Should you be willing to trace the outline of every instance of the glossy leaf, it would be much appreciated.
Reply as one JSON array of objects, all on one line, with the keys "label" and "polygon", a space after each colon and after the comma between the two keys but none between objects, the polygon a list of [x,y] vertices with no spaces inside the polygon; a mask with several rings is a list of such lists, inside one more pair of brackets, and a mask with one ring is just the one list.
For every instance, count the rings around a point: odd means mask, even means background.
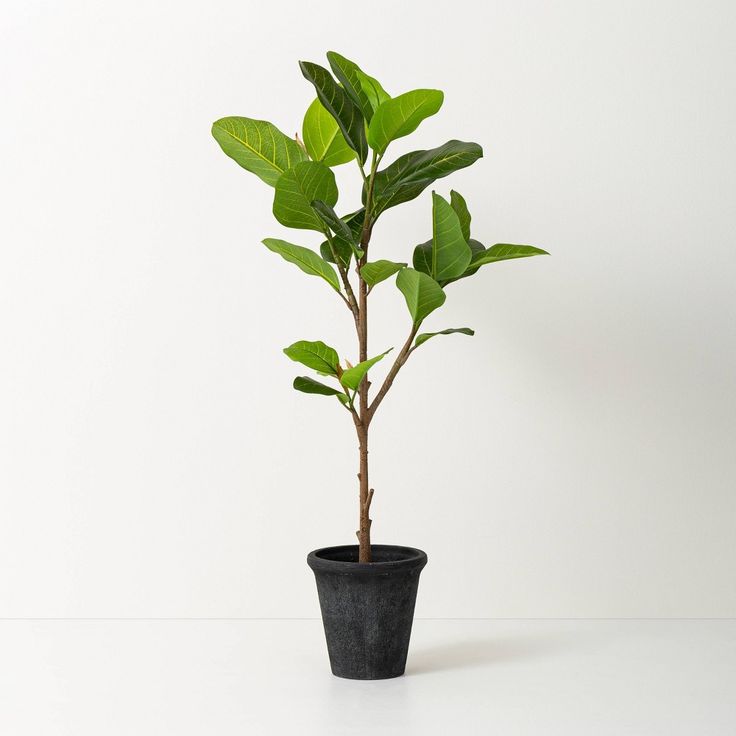
[{"label": "glossy leaf", "polygon": [[471,336],[475,334],[473,329],[467,328],[449,328],[441,331],[430,333],[424,333],[417,335],[415,342],[415,347],[419,346],[431,338],[437,335],[445,335],[458,333]]},{"label": "glossy leaf", "polygon": [[378,260],[378,261],[366,263],[360,270],[361,275],[363,279],[368,285],[372,287],[388,278],[408,265],[405,263],[398,263],[387,260]]},{"label": "glossy leaf", "polygon": [[432,252],[433,242],[431,239],[416,246],[413,253],[413,266],[416,270],[431,276],[432,272]]},{"label": "glossy leaf", "polygon": [[310,394],[315,394],[329,396],[334,396],[343,397],[346,401],[348,398],[346,394],[334,388],[306,376],[299,376],[294,379],[293,386],[296,390]]},{"label": "glossy leaf", "polygon": [[[337,236],[333,238],[333,245],[342,264],[347,267],[350,263],[352,255],[355,253],[362,255],[362,250],[354,248],[351,244],[353,242],[359,242],[364,220],[365,209],[361,209],[342,218],[341,218],[349,227],[352,234],[351,240],[349,241]],[[320,252],[325,260],[334,263],[328,242],[324,241],[320,247]]]},{"label": "glossy leaf", "polygon": [[337,202],[338,192],[333,172],[323,164],[311,161],[305,161],[283,173],[277,182],[273,205],[273,214],[280,223],[290,228],[318,230],[323,233],[324,227],[322,221],[310,204],[315,200],[320,200],[331,206]]},{"label": "glossy leaf", "polygon": [[471,267],[479,267],[486,264],[511,259],[530,257],[540,255],[549,255],[549,253],[536,247],[528,245],[497,244],[490,247],[482,252],[475,255],[470,263]]},{"label": "glossy leaf", "polygon": [[431,271],[430,275],[439,282],[460,276],[466,269],[471,260],[472,252],[463,235],[458,217],[449,203],[441,196],[433,192],[432,196],[433,206],[432,212],[433,230]]},{"label": "glossy leaf", "polygon": [[361,112],[366,122],[370,122],[374,109],[364,89],[359,75],[360,69],[355,63],[333,51],[329,51],[327,55],[330,66],[335,76],[342,85],[343,88]]},{"label": "glossy leaf", "polygon": [[300,162],[307,160],[307,155],[298,144],[269,122],[240,117],[226,117],[216,121],[212,127],[212,134],[224,152],[245,169],[255,174],[270,186],[275,186],[281,174]]},{"label": "glossy leaf", "polygon": [[356,73],[360,81],[362,88],[368,99],[373,112],[377,109],[379,105],[392,98],[390,96],[378,81],[361,70],[359,68]]},{"label": "glossy leaf", "polygon": [[321,373],[327,375],[337,376],[339,361],[337,353],[333,348],[320,341],[299,341],[284,349],[283,351],[289,358]]},{"label": "glossy leaf", "polygon": [[302,126],[302,135],[305,146],[311,158],[330,167],[337,166],[351,161],[356,158],[355,153],[347,144],[335,120],[318,99],[315,99],[307,109]]},{"label": "glossy leaf", "polygon": [[410,313],[415,324],[419,323],[433,311],[444,303],[446,296],[441,288],[431,277],[426,274],[410,268],[404,268],[397,274],[396,285],[404,296]]},{"label": "glossy leaf", "polygon": [[477,240],[471,238],[467,241],[472,253],[471,263],[464,273],[456,278],[446,280],[441,284],[443,288],[448,284],[473,275],[479,270],[480,266],[473,266],[472,261],[477,255],[485,251],[485,246]]},{"label": "glossy leaf", "polygon": [[316,253],[310,249],[278,239],[266,238],[261,242],[270,250],[280,255],[286,260],[296,265],[307,274],[321,277],[331,285],[336,291],[340,291],[338,277],[333,267]]},{"label": "glossy leaf", "polygon": [[390,142],[410,134],[415,130],[424,119],[438,112],[445,96],[440,90],[418,89],[400,95],[384,102],[377,108],[368,126],[367,139],[370,147],[379,153],[383,153]]},{"label": "glossy leaf", "polygon": [[304,77],[314,85],[319,99],[326,110],[330,113],[337,123],[347,144],[357,153],[361,164],[366,161],[368,150],[365,132],[365,122],[359,108],[352,100],[344,89],[338,85],[329,72],[322,66],[309,62],[300,62],[300,67]]},{"label": "glossy leaf", "polygon": [[357,246],[357,241],[348,224],[337,215],[332,207],[325,203],[319,200],[315,200],[310,204],[326,227],[337,236],[349,243]]},{"label": "glossy leaf", "polygon": [[471,217],[465,200],[461,194],[454,190],[451,190],[451,198],[450,203],[459,220],[463,236],[467,242],[470,238],[470,231]]},{"label": "glossy leaf", "polygon": [[383,353],[360,363],[344,371],[339,379],[343,386],[355,390],[357,390],[361,382],[370,368],[388,354],[392,348]]},{"label": "glossy leaf", "polygon": [[378,215],[384,210],[415,198],[428,186],[438,179],[470,165],[483,156],[482,149],[479,144],[452,140],[434,149],[415,151],[402,156],[385,169],[378,172],[375,178],[374,193],[374,215]]}]

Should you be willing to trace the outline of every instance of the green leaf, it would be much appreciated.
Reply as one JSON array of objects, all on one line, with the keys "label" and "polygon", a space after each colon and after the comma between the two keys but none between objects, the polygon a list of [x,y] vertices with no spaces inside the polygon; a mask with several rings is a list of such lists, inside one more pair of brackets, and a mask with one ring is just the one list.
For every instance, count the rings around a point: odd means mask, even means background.
[{"label": "green leaf", "polygon": [[357,246],[357,241],[354,237],[353,233],[347,223],[339,217],[331,206],[319,200],[315,200],[310,204],[321,220],[334,234],[347,242]]},{"label": "green leaf", "polygon": [[346,402],[348,398],[346,394],[336,389],[315,380],[310,377],[304,376],[299,376],[294,379],[293,388],[299,391],[310,394],[316,394],[328,396],[335,396],[342,397]]},{"label": "green leaf", "polygon": [[332,266],[312,250],[301,246],[289,243],[280,239],[266,238],[261,242],[270,250],[280,255],[286,260],[296,265],[307,274],[321,277],[331,285],[336,291],[340,291],[339,281],[336,273]]},{"label": "green leaf", "polygon": [[441,285],[452,279],[460,277],[465,271],[471,261],[472,251],[462,234],[460,223],[455,211],[445,199],[433,192],[432,196],[433,204],[432,216],[433,222],[433,240],[418,245],[414,250],[413,263],[415,269],[430,276]]},{"label": "green leaf", "polygon": [[366,263],[360,270],[360,274],[365,282],[372,287],[388,278],[398,271],[407,266],[407,263],[398,263],[387,260],[378,260],[378,261]]},{"label": "green leaf", "polygon": [[338,85],[328,71],[322,66],[309,62],[300,62],[300,67],[304,77],[314,85],[319,99],[323,106],[332,116],[338,124],[346,142],[357,154],[361,164],[365,163],[368,151],[365,133],[365,123],[359,108],[352,100],[344,89]]},{"label": "green leaf", "polygon": [[415,130],[424,119],[438,112],[443,102],[444,94],[438,90],[421,89],[411,91],[385,101],[377,108],[368,126],[367,137],[368,144],[379,153],[383,153],[390,142],[410,134]]},{"label": "green leaf", "polygon": [[299,341],[284,349],[283,352],[291,359],[317,371],[322,374],[336,376],[338,371],[339,363],[339,359],[336,351],[331,347],[320,341]]},{"label": "green leaf", "polygon": [[451,198],[450,203],[459,220],[463,236],[467,242],[470,238],[470,231],[471,217],[465,200],[461,194],[454,190],[451,190]]},{"label": "green leaf", "polygon": [[302,161],[307,161],[307,155],[298,144],[269,122],[240,117],[226,117],[216,121],[212,127],[212,134],[224,152],[245,169],[255,174],[270,186],[274,186],[282,173]]},{"label": "green leaf", "polygon": [[302,134],[305,146],[311,158],[330,167],[336,166],[355,160],[355,153],[347,144],[335,120],[318,99],[315,99],[308,108],[303,121]]},{"label": "green leaf", "polygon": [[333,72],[344,89],[361,112],[366,122],[370,122],[374,109],[365,91],[361,80],[358,74],[360,71],[359,67],[355,63],[333,51],[329,51],[326,55]]},{"label": "green leaf", "polygon": [[396,285],[405,297],[406,303],[414,323],[418,324],[432,312],[444,303],[446,296],[441,288],[431,277],[426,274],[410,268],[404,268],[397,274]]},{"label": "green leaf", "polygon": [[373,212],[376,217],[384,210],[415,198],[428,186],[438,179],[470,165],[483,156],[482,149],[479,144],[452,140],[434,149],[416,151],[403,155],[385,169],[376,174],[374,188],[374,204]]},{"label": "green leaf", "polygon": [[479,267],[486,264],[511,259],[530,257],[540,255],[549,255],[549,253],[536,247],[528,245],[500,244],[496,244],[483,251],[474,256],[471,262],[471,267]]},{"label": "green leaf", "polygon": [[473,329],[466,328],[449,328],[441,331],[430,333],[424,333],[417,335],[415,342],[415,347],[419,346],[431,338],[437,335],[445,335],[457,333],[471,336],[475,334]]},{"label": "green leaf", "polygon": [[357,364],[357,365],[344,371],[339,379],[343,386],[355,390],[357,390],[361,382],[370,368],[388,354],[393,349],[392,348],[379,355]]},{"label": "green leaf", "polygon": [[[333,238],[333,244],[337,252],[338,257],[343,265],[347,268],[350,264],[351,258],[354,253],[359,257],[363,254],[359,248],[356,250],[352,243],[359,242],[363,226],[365,210],[361,209],[342,218],[341,218],[349,227],[352,235],[350,240],[346,240],[338,236]],[[328,241],[324,241],[320,247],[320,252],[325,260],[334,263]]]},{"label": "green leaf", "polygon": [[430,275],[439,282],[459,276],[465,271],[471,260],[472,252],[463,235],[458,217],[448,202],[442,196],[432,193],[433,208],[432,212],[433,228],[432,253],[432,269]]},{"label": "green leaf", "polygon": [[361,70],[357,68],[356,73],[361,84],[363,91],[366,95],[374,113],[380,104],[390,99],[390,96],[376,79],[370,76]]},{"label": "green leaf", "polygon": [[472,263],[473,259],[479,254],[485,252],[485,246],[477,240],[471,238],[467,241],[472,253],[471,264],[463,274],[455,278],[446,280],[441,284],[443,288],[448,284],[461,279],[466,278],[474,274],[479,270],[480,266],[473,266]]},{"label": "green leaf", "polygon": [[291,228],[316,230],[320,232],[324,232],[324,224],[310,204],[315,200],[320,200],[331,206],[337,202],[338,192],[333,172],[323,164],[311,161],[305,161],[283,173],[276,184],[273,206],[273,214],[280,223]]}]

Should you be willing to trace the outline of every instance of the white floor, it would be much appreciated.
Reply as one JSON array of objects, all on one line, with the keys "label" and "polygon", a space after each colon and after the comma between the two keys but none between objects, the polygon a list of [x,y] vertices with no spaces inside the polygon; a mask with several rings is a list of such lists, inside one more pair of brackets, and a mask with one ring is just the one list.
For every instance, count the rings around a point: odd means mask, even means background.
[{"label": "white floor", "polygon": [[320,621],[309,620],[251,621],[240,620],[86,621],[0,621],[0,735],[5,736],[189,736],[251,736],[452,735],[619,736],[733,736],[736,732],[736,621],[595,621],[417,620],[406,677],[388,681],[359,682],[336,679],[329,672]]}]

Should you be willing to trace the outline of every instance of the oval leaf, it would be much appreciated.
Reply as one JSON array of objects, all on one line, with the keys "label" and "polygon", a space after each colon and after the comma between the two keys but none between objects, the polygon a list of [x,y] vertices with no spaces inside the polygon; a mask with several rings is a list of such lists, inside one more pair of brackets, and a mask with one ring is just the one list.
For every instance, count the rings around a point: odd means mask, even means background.
[{"label": "oval leaf", "polygon": [[286,355],[293,360],[326,375],[337,376],[339,363],[339,359],[336,351],[332,348],[321,341],[299,341],[282,350]]},{"label": "oval leaf", "polygon": [[307,274],[321,277],[331,285],[336,291],[340,291],[339,281],[336,273],[332,266],[312,250],[279,239],[267,238],[261,242],[270,250],[280,255],[286,260],[296,265]]},{"label": "oval leaf", "polygon": [[387,260],[378,260],[378,261],[367,263],[360,269],[360,273],[363,279],[368,285],[372,287],[388,278],[408,265],[405,263],[398,263]]},{"label": "oval leaf", "polygon": [[315,200],[320,200],[331,206],[337,202],[338,192],[333,172],[322,163],[307,161],[298,164],[281,175],[276,185],[273,207],[273,214],[280,223],[288,227],[299,229],[309,229],[324,232],[324,224],[310,204]]},{"label": "oval leaf", "polygon": [[495,244],[482,252],[475,254],[471,262],[471,267],[479,267],[486,264],[511,259],[530,257],[540,255],[549,255],[549,253],[539,248],[528,245],[500,244]]},{"label": "oval leaf", "polygon": [[339,86],[327,70],[322,66],[309,62],[299,62],[304,77],[314,85],[319,99],[324,107],[336,121],[347,144],[357,153],[361,164],[365,163],[368,151],[365,133],[365,122],[359,109],[343,88]]},{"label": "oval leaf", "polygon": [[470,231],[471,217],[465,200],[461,194],[454,190],[451,190],[451,198],[450,203],[459,220],[463,236],[467,242],[470,238]]},{"label": "oval leaf", "polygon": [[472,252],[463,235],[458,217],[449,203],[442,197],[433,192],[432,197],[433,206],[432,211],[433,232],[431,269],[430,274],[436,281],[441,282],[447,279],[455,278],[463,274],[471,261]]},{"label": "oval leaf", "polygon": [[293,388],[304,393],[321,395],[342,397],[348,401],[347,395],[340,391],[306,376],[299,376],[294,379]]},{"label": "oval leaf", "polygon": [[319,99],[315,99],[309,107],[305,115],[302,127],[302,134],[305,146],[311,158],[330,167],[336,166],[355,160],[355,153],[347,144],[336,122],[330,113],[324,108]]},{"label": "oval leaf", "polygon": [[281,174],[300,162],[307,160],[307,155],[299,145],[269,122],[240,117],[225,117],[215,122],[212,127],[212,134],[224,152],[245,169],[255,174],[270,186],[275,186]]},{"label": "oval leaf", "polygon": [[419,89],[408,92],[386,101],[379,105],[372,118],[368,128],[367,139],[370,146],[379,153],[383,153],[390,142],[413,132],[424,119],[438,112],[442,104],[444,96],[440,90]]},{"label": "oval leaf", "polygon": [[376,217],[384,210],[415,198],[428,186],[437,180],[472,164],[483,155],[482,148],[476,143],[451,140],[441,146],[433,149],[416,151],[403,155],[385,169],[378,172],[375,178],[373,211]]},{"label": "oval leaf", "polygon": [[364,89],[360,77],[358,76],[359,68],[355,63],[333,51],[329,51],[326,55],[332,70],[345,91],[360,110],[366,122],[370,122],[374,110]]},{"label": "oval leaf", "polygon": [[467,328],[449,328],[438,332],[428,333],[424,333],[417,335],[415,342],[415,347],[419,346],[431,338],[437,335],[445,335],[458,333],[471,336],[475,334],[473,329]]},{"label": "oval leaf", "polygon": [[357,364],[353,367],[348,369],[343,372],[339,379],[343,386],[355,390],[357,390],[361,382],[370,368],[388,354],[393,349],[392,348],[379,355]]},{"label": "oval leaf", "polygon": [[440,286],[428,275],[409,268],[404,268],[397,274],[396,285],[405,297],[406,303],[414,323],[418,324],[432,312],[444,303],[446,296]]}]

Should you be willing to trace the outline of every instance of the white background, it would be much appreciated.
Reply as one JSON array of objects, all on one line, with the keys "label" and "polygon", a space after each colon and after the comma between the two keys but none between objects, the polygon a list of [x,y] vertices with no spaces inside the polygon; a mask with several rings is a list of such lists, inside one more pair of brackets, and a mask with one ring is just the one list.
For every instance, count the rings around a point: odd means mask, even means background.
[{"label": "white background", "polygon": [[[497,264],[452,289],[426,327],[473,326],[477,336],[437,338],[413,355],[373,424],[374,541],[418,545],[430,553],[416,614],[431,617],[736,617],[735,375],[736,279],[735,6],[729,2],[370,2],[14,2],[4,5],[0,44],[3,73],[0,164],[0,449],[0,615],[7,617],[290,617],[318,615],[316,597],[304,557],[315,546],[354,542],[357,452],[350,420],[329,400],[297,394],[289,386],[299,369],[279,352],[296,339],[324,339],[355,359],[349,316],[326,284],[306,277],[258,244],[268,235],[316,245],[314,233],[281,229],[270,216],[272,190],[225,158],[208,132],[212,120],[231,113],[266,119],[293,135],[314,93],[297,68],[298,58],[318,62],[331,47],[354,59],[394,94],[418,87],[438,87],[447,93],[443,111],[390,149],[389,157],[456,138],[481,142],[486,158],[436,186],[441,194],[457,187],[471,204],[474,236],[485,242],[531,242],[552,251],[552,257]],[[376,229],[373,256],[404,260],[429,234],[429,193],[386,214]],[[373,292],[372,353],[401,344],[409,325],[401,294],[388,282]],[[341,212],[354,207],[357,170],[341,167]]]}]

